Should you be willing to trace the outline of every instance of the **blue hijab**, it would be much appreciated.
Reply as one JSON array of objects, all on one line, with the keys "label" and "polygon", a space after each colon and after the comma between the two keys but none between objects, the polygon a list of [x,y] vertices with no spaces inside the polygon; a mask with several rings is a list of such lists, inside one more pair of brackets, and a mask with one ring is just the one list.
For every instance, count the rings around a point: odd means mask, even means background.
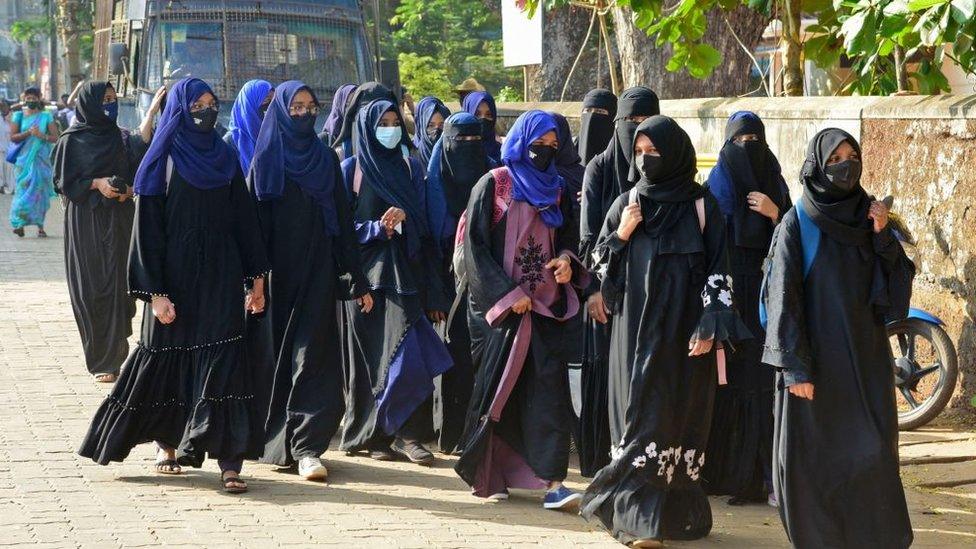
[{"label": "blue hijab", "polygon": [[303,82],[292,80],[279,85],[261,127],[256,144],[250,179],[259,201],[273,200],[282,197],[285,179],[295,182],[321,208],[326,235],[337,235],[339,231],[333,192],[336,184],[336,161],[334,156],[318,138],[313,129],[302,132],[298,130],[290,114],[290,105],[297,92],[304,90],[315,95]]},{"label": "blue hijab", "polygon": [[337,132],[340,130],[346,110],[348,99],[358,86],[355,84],[346,84],[337,88],[334,94],[330,111],[324,125],[324,132],[329,138],[330,142],[335,139]]},{"label": "blue hijab", "polygon": [[515,122],[508,134],[502,149],[502,161],[508,168],[513,181],[512,198],[526,202],[537,208],[544,223],[551,228],[559,228],[563,222],[563,216],[558,203],[565,182],[558,172],[554,160],[550,164],[545,171],[539,171],[529,159],[529,145],[550,131],[558,132],[556,120],[548,113],[538,110],[531,110],[522,114]]},{"label": "blue hijab", "polygon": [[186,78],[177,82],[169,91],[164,111],[160,116],[153,139],[136,173],[134,181],[134,192],[141,196],[157,196],[166,194],[166,171],[167,157],[172,157],[175,170],[191,185],[202,190],[208,190],[228,185],[240,167],[233,157],[232,149],[222,139],[216,130],[202,131],[196,127],[190,112],[191,105],[205,93],[213,93],[209,85],[197,78]]},{"label": "blue hijab", "polygon": [[429,164],[434,146],[438,139],[431,139],[428,135],[426,130],[429,123],[435,113],[440,113],[445,120],[451,115],[450,111],[441,100],[432,96],[426,96],[421,99],[417,105],[415,120],[415,133],[413,141],[420,155],[420,160],[425,167]]},{"label": "blue hijab", "polygon": [[244,174],[248,174],[254,153],[254,148],[261,125],[262,119],[260,111],[260,107],[268,93],[274,89],[270,83],[264,80],[254,79],[247,82],[243,85],[232,107],[228,132],[237,149],[240,165]]},{"label": "blue hijab", "polygon": [[495,102],[492,96],[487,91],[475,91],[466,96],[463,102],[463,110],[473,115],[477,116],[477,111],[479,106],[483,101],[487,104],[494,122],[489,132],[483,133],[483,142],[486,153],[489,158],[497,162],[500,158],[501,154],[501,146],[497,141],[496,137],[497,117],[497,110]]},{"label": "blue hijab", "polygon": [[413,253],[419,249],[420,240],[430,234],[423,189],[415,188],[414,179],[422,174],[412,174],[406,163],[410,160],[405,157],[401,148],[388,149],[377,140],[375,132],[383,115],[389,111],[399,113],[395,104],[385,99],[378,99],[364,106],[356,117],[356,160],[370,189],[388,204],[402,209],[406,212],[405,230],[408,246],[408,253]]}]

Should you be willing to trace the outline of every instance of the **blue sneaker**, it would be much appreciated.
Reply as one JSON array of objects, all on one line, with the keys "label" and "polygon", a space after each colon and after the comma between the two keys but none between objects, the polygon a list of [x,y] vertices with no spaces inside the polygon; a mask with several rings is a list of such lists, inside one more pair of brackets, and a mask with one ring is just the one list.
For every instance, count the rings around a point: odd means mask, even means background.
[{"label": "blue sneaker", "polygon": [[567,510],[578,507],[579,503],[582,498],[581,495],[561,485],[558,489],[547,491],[544,498],[543,506],[545,509],[560,510]]}]

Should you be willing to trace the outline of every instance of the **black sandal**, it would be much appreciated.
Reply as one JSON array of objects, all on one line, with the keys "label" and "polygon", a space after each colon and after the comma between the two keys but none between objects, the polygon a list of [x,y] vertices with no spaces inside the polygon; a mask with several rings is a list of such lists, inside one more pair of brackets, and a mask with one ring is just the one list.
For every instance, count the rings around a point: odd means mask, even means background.
[{"label": "black sandal", "polygon": [[23,237],[25,236],[25,232],[23,228],[15,228],[17,229],[13,229],[13,233],[19,237]]},{"label": "black sandal", "polygon": [[[247,483],[234,471],[225,471],[221,473],[221,482],[223,491],[232,494],[237,494],[244,493],[248,491]],[[233,473],[234,477],[227,476],[227,473]]]},{"label": "black sandal", "polygon": [[157,473],[168,475],[178,475],[182,473],[182,469],[176,460],[168,459],[164,459],[162,460],[157,460],[155,464],[155,469]]}]

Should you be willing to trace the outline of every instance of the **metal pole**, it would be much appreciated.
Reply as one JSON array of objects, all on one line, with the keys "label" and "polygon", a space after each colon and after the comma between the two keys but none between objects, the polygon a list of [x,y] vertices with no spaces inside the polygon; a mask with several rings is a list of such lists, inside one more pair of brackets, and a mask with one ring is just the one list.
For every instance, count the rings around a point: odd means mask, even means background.
[{"label": "metal pole", "polygon": [[49,79],[51,90],[51,95],[55,100],[59,100],[59,64],[61,60],[58,54],[57,35],[58,31],[57,22],[57,9],[52,2],[48,2],[48,15],[51,22],[49,34]]}]

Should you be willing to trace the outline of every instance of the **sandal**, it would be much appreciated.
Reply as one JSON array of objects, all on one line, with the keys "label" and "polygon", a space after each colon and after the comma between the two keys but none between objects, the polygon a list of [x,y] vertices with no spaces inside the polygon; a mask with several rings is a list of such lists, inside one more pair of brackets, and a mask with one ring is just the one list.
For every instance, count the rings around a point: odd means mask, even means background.
[{"label": "sandal", "polygon": [[182,469],[176,460],[170,459],[162,459],[155,462],[155,471],[158,473],[168,475],[178,475],[182,473]]},{"label": "sandal", "polygon": [[116,374],[110,373],[100,373],[94,375],[94,380],[99,383],[114,383],[117,378]]},{"label": "sandal", "polygon": [[48,236],[44,229],[42,228],[38,230],[37,237],[40,238],[45,238]]},{"label": "sandal", "polygon": [[236,494],[244,493],[248,491],[248,487],[246,482],[240,478],[239,473],[229,470],[221,472],[221,482],[223,491],[227,493]]},{"label": "sandal", "polygon": [[22,228],[15,228],[17,229],[13,229],[13,233],[19,237],[24,237],[25,233],[24,229]]}]

